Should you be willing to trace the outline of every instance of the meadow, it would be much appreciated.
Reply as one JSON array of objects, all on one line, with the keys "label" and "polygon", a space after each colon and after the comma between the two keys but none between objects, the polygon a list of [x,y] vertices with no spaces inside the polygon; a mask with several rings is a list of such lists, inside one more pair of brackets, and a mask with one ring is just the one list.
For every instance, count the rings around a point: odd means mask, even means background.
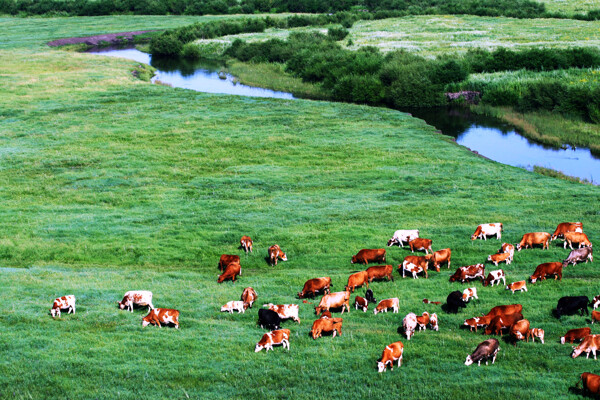
[{"label": "meadow", "polygon": [[[597,262],[566,268],[562,282],[551,280],[529,286],[529,292],[512,295],[502,287],[484,288],[476,281],[480,299],[455,316],[422,302],[422,298],[444,301],[448,293],[468,286],[447,281],[456,267],[481,262],[500,247],[500,240],[469,241],[477,223],[504,222],[503,241],[516,243],[524,232],[553,230],[560,221],[580,221],[593,243],[600,234],[599,188],[550,178],[481,158],[407,114],[381,108],[303,100],[277,100],[203,94],[151,84],[133,77],[132,71],[141,68],[135,62],[43,48],[45,40],[98,32],[102,23],[116,31],[151,28],[133,17],[103,17],[69,28],[66,19],[2,20],[15,28],[6,31],[0,48],[0,145],[0,279],[4,309],[0,319],[0,341],[4,356],[0,364],[0,396],[16,398],[287,398],[304,399],[388,397],[462,398],[469,392],[484,398],[580,398],[572,388],[582,371],[598,371],[597,361],[570,358],[571,347],[557,343],[567,329],[588,325],[586,317],[569,316],[556,320],[550,312],[561,295],[598,295]],[[314,303],[303,303],[294,297],[308,278],[331,276],[335,290],[342,290],[349,274],[362,268],[349,262],[360,248],[380,248],[398,228],[419,228],[422,236],[433,239],[433,249],[453,248],[452,268],[430,273],[430,279],[402,279],[395,270],[395,281],[372,283],[376,299],[400,297],[400,314],[344,313],[343,336],[314,341],[307,335],[314,317]],[[464,367],[465,357],[486,337],[460,328],[464,319],[487,311],[494,305],[520,302],[533,327],[545,328],[547,343],[504,343],[495,366]],[[254,354],[254,346],[265,331],[256,326],[256,308],[265,303],[299,303],[301,324],[283,323],[292,331],[291,350]],[[117,309],[116,302],[130,289],[153,290],[155,306],[180,309],[181,330],[140,326],[145,310],[128,313]],[[526,250],[516,254],[514,264],[503,266],[509,282],[527,278],[540,262],[563,260],[570,252],[554,241],[548,250]],[[405,314],[427,311],[439,313],[440,332],[423,331],[407,342],[396,330]],[[405,345],[403,367],[379,375],[374,367],[385,345],[400,339]],[[236,283],[216,284],[218,257],[224,253],[241,255],[243,274]],[[243,314],[220,314],[220,305],[238,298],[245,286],[253,286],[260,296],[254,308]],[[48,312],[54,297],[67,294],[77,296],[77,313],[53,321]],[[265,263],[266,249],[276,242],[287,252],[289,260],[273,268]],[[56,31],[29,37],[20,24],[50,23],[54,20]],[[246,256],[237,248],[244,233],[255,239],[255,252]],[[388,262],[396,267],[410,251],[389,247]],[[157,17],[165,25],[179,22]]]}]

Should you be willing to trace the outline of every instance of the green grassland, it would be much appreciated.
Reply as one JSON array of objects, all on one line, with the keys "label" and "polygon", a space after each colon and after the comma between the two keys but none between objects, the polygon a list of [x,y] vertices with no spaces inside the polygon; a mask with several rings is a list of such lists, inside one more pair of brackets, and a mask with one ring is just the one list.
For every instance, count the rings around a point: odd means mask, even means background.
[{"label": "green grassland", "polygon": [[546,5],[546,9],[550,12],[556,12],[563,13],[569,15],[580,13],[584,13],[588,11],[600,8],[600,1],[596,0],[542,0],[541,2]]},{"label": "green grassland", "polygon": [[[593,243],[600,235],[600,188],[553,179],[478,157],[409,115],[385,109],[326,102],[264,99],[204,94],[147,83],[133,77],[136,62],[44,49],[38,43],[88,29],[84,25],[33,39],[17,28],[16,45],[6,35],[0,51],[0,204],[0,280],[4,310],[0,318],[0,342],[4,356],[0,364],[0,397],[18,398],[268,398],[321,399],[348,396],[355,398],[462,398],[469,392],[483,398],[580,398],[570,390],[582,371],[599,371],[596,360],[570,359],[570,347],[557,342],[567,329],[589,325],[584,316],[566,316],[557,321],[550,313],[560,295],[600,295],[597,262],[566,268],[563,280],[531,284],[528,293],[510,294],[501,287],[487,288],[476,282],[480,297],[457,315],[447,315],[436,306],[422,304],[422,298],[443,301],[449,292],[467,287],[447,280],[456,267],[483,261],[501,245],[497,240],[471,242],[469,236],[480,222],[504,222],[503,240],[516,243],[526,231],[551,231],[559,222],[580,220]],[[308,338],[314,305],[294,298],[306,279],[331,275],[335,291],[342,289],[349,274],[363,268],[349,263],[357,249],[381,247],[398,228],[420,228],[422,236],[434,239],[434,249],[453,248],[452,268],[430,273],[430,279],[402,279],[395,270],[395,281],[371,284],[377,298],[400,297],[400,314],[344,313],[343,337]],[[460,329],[463,320],[499,304],[520,302],[532,326],[546,329],[547,343],[503,344],[495,366],[463,366],[464,358],[486,337]],[[292,331],[291,350],[254,354],[254,346],[264,332],[256,326],[256,308],[267,302],[300,304],[301,324],[283,323]],[[181,330],[141,326],[142,309],[131,314],[117,309],[115,302],[130,289],[153,290],[155,306],[180,309]],[[553,241],[550,250],[528,250],[517,253],[513,264],[504,267],[510,282],[527,278],[540,262],[563,260],[569,252]],[[395,332],[405,314],[436,311],[440,317],[440,332],[420,332],[410,342]],[[402,368],[379,375],[374,366],[385,345],[400,339],[406,344]],[[217,262],[221,253],[241,255],[243,273],[238,282],[217,285]],[[220,305],[238,298],[245,286],[253,286],[260,296],[254,308],[243,314],[220,314]],[[77,313],[54,320],[47,314],[53,298],[67,293],[77,295]],[[278,242],[290,259],[272,268],[265,263],[266,248]],[[246,257],[237,247],[242,234],[253,236],[256,251]],[[387,262],[397,265],[410,251],[390,247]],[[134,29],[151,28],[140,21]],[[115,21],[115,31],[128,30]]]}]

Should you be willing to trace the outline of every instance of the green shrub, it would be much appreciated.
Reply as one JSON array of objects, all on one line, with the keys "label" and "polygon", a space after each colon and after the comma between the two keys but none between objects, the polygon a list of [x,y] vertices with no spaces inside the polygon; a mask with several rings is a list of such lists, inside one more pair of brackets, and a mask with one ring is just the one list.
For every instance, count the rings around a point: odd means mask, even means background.
[{"label": "green shrub", "polygon": [[166,33],[152,39],[150,43],[150,50],[151,54],[161,56],[179,56],[183,49],[183,44],[174,34]]},{"label": "green shrub", "polygon": [[343,27],[330,27],[327,34],[329,38],[336,41],[340,41],[347,37],[349,33],[349,31]]},{"label": "green shrub", "polygon": [[182,55],[183,57],[189,59],[199,59],[203,56],[200,49],[196,44],[192,43],[187,43],[183,46]]}]

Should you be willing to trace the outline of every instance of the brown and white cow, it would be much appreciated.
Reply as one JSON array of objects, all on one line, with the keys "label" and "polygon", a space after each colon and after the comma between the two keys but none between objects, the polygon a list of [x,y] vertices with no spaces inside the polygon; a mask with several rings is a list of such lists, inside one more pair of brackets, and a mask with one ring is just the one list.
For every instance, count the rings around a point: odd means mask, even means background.
[{"label": "brown and white cow", "polygon": [[530,329],[530,322],[526,319],[521,319],[511,325],[509,332],[510,335],[513,340],[515,345],[517,341],[521,340],[525,340],[527,336]]},{"label": "brown and white cow", "polygon": [[359,271],[349,276],[347,284],[344,290],[354,292],[355,288],[360,287],[364,285],[368,288],[369,281],[369,277],[367,271]]},{"label": "brown and white cow", "polygon": [[501,279],[503,281],[503,285],[506,285],[505,273],[502,269],[498,269],[490,272],[485,280],[484,279],[483,285],[486,286],[490,285],[492,287],[496,284],[500,285],[499,284]]},{"label": "brown and white cow", "polygon": [[523,291],[527,292],[526,282],[527,281],[523,280],[521,281],[513,282],[505,287],[506,290],[511,290],[511,291],[513,295],[515,291]]},{"label": "brown and white cow", "polygon": [[247,254],[248,251],[252,252],[253,250],[253,243],[252,239],[248,236],[245,235],[241,237],[240,242],[240,247],[244,249]]},{"label": "brown and white cow", "polygon": [[235,282],[237,276],[240,275],[241,269],[241,267],[239,263],[232,263],[226,266],[224,273],[218,276],[218,278],[217,283],[221,283],[226,280],[231,279],[233,283],[234,282]]},{"label": "brown and white cow", "polygon": [[126,309],[133,313],[134,305],[143,307],[147,306],[149,311],[154,308],[152,303],[152,299],[153,295],[151,291],[136,290],[126,292],[122,300],[117,302],[121,310]]},{"label": "brown and white cow", "polygon": [[469,301],[472,298],[478,299],[476,287],[470,287],[472,288],[467,288],[463,291],[462,298],[465,303]]},{"label": "brown and white cow", "polygon": [[[220,271],[224,271],[228,265],[232,263],[236,263],[240,264],[240,258],[238,255],[234,255],[222,254],[220,257],[219,264],[218,264]],[[240,274],[241,276],[241,272],[240,270]]]},{"label": "brown and white cow", "polygon": [[474,327],[475,329],[476,333],[479,327],[484,327],[484,328],[488,326],[491,320],[491,318],[484,316],[480,316],[482,317],[478,317],[470,318],[465,320],[463,325],[469,327],[471,332],[472,331]]},{"label": "brown and white cow", "polygon": [[289,352],[290,346],[289,341],[291,333],[290,329],[279,329],[264,334],[261,339],[256,345],[255,352],[260,352],[263,348],[267,351],[272,350],[274,345],[282,345],[285,350],[286,346]]},{"label": "brown and white cow", "polygon": [[341,313],[343,314],[345,308],[350,313],[349,301],[350,297],[350,292],[346,291],[341,292],[336,292],[324,295],[321,300],[319,304],[315,309],[316,316],[325,310],[330,311],[331,308],[341,308]]},{"label": "brown and white cow", "polygon": [[576,243],[580,244],[578,248],[587,247],[592,247],[592,244],[585,233],[573,232],[566,232],[564,235],[564,248],[566,249],[567,243],[571,250],[573,250],[572,244]]},{"label": "brown and white cow", "polygon": [[401,266],[399,264],[398,268],[402,270],[402,275],[404,279],[405,275],[405,271],[409,271],[415,279],[417,273],[424,272],[426,279],[428,276],[427,272],[428,268],[428,262],[425,256],[417,256],[409,255],[405,257]]},{"label": "brown and white cow", "polygon": [[252,287],[248,287],[243,290],[243,292],[241,296],[241,301],[248,305],[249,308],[252,308],[253,303],[255,302],[258,296],[256,292]]},{"label": "brown and white cow", "polygon": [[500,253],[498,254],[493,254],[488,256],[487,261],[493,262],[492,263],[496,265],[497,267],[500,262],[506,262],[506,264],[510,264],[512,260],[510,253]]},{"label": "brown and white cow", "polygon": [[53,318],[57,317],[61,317],[61,310],[68,309],[68,314],[72,313],[74,314],[76,310],[76,299],[74,295],[66,295],[55,299],[53,302],[52,309],[51,307],[50,312]]},{"label": "brown and white cow", "polygon": [[403,320],[403,323],[402,328],[408,340],[413,336],[418,323],[416,314],[412,313],[407,314]]},{"label": "brown and white cow", "polygon": [[367,299],[360,296],[356,296],[355,299],[355,309],[362,309],[364,313],[365,312],[368,310],[368,301]]},{"label": "brown and white cow", "polygon": [[394,245],[398,245],[400,247],[404,247],[404,243],[407,243],[414,239],[419,237],[419,230],[396,230],[391,239],[388,241],[387,246],[389,247]]},{"label": "brown and white cow", "polygon": [[438,318],[437,314],[436,313],[432,313],[430,317],[429,326],[430,324],[431,329],[435,331],[439,331]]},{"label": "brown and white cow", "polygon": [[393,274],[393,269],[392,265],[381,265],[377,266],[373,266],[366,269],[368,275],[369,283],[376,279],[378,280],[386,278],[389,282],[389,280],[394,281]]},{"label": "brown and white cow", "polygon": [[268,309],[276,312],[282,320],[291,318],[294,322],[300,323],[299,314],[299,306],[296,304],[283,304],[277,305],[270,303],[265,305]]},{"label": "brown and white cow", "polygon": [[598,311],[592,311],[591,316],[591,322],[593,325],[595,321],[600,321],[600,312]]},{"label": "brown and white cow", "polygon": [[275,265],[275,267],[278,263],[278,259],[280,259],[283,261],[287,261],[287,257],[286,255],[277,244],[272,245],[274,246],[269,247],[268,252],[269,261],[271,265]]},{"label": "brown and white cow", "polygon": [[561,344],[565,344],[567,341],[572,344],[574,341],[578,341],[582,340],[586,337],[591,334],[591,328],[587,327],[579,328],[568,330],[565,335],[560,338]]},{"label": "brown and white cow", "polygon": [[343,318],[320,318],[315,320],[310,331],[310,334],[314,340],[322,336],[323,332],[327,333],[332,332],[332,336],[335,337],[336,333],[342,336],[342,330]]},{"label": "brown and white cow", "polygon": [[174,309],[154,308],[142,319],[142,326],[145,327],[150,324],[156,325],[162,329],[162,325],[168,325],[173,324],[177,330],[179,327],[179,311]]},{"label": "brown and white cow", "polygon": [[403,353],[403,346],[402,342],[398,341],[386,346],[384,350],[380,359],[377,364],[379,373],[386,371],[388,363],[390,365],[390,369],[393,370],[393,365],[394,361],[398,360],[398,367],[402,366],[401,365]]},{"label": "brown and white cow", "polygon": [[436,251],[431,254],[426,255],[425,257],[428,263],[433,263],[433,266],[438,273],[440,271],[440,267],[442,263],[447,263],[448,270],[450,268],[451,258],[451,248],[447,248]]},{"label": "brown and white cow", "polygon": [[297,294],[299,298],[311,297],[315,297],[316,293],[319,292],[326,294],[330,293],[331,279],[330,277],[321,277],[307,280],[304,285],[303,290]]},{"label": "brown and white cow", "polygon": [[427,312],[422,312],[424,313],[420,316],[417,316],[417,325],[419,329],[419,331],[424,330],[426,330],[427,323],[428,325],[430,321],[430,314]]},{"label": "brown and white cow", "polygon": [[420,251],[425,251],[426,255],[429,252],[433,252],[432,247],[432,240],[423,238],[416,238],[409,242],[409,245],[413,253],[415,250]]},{"label": "brown and white cow", "polygon": [[560,237],[564,237],[565,232],[578,232],[582,233],[583,232],[582,223],[580,222],[570,223],[572,222],[563,222],[558,225],[555,231],[551,236],[551,240],[554,240]]},{"label": "brown and white cow", "polygon": [[374,314],[385,312],[390,308],[393,310],[393,313],[398,313],[399,307],[399,299],[397,298],[391,298],[389,299],[385,299],[380,301],[374,310]]},{"label": "brown and white cow", "polygon": [[490,223],[488,224],[481,224],[477,226],[476,230],[472,236],[470,240],[481,239],[487,240],[487,236],[491,236],[496,235],[496,237],[499,241],[501,238],[501,233],[503,230],[503,223]]},{"label": "brown and white cow", "polygon": [[504,253],[508,253],[510,256],[511,262],[512,262],[514,255],[515,246],[509,243],[503,243],[497,253],[500,254]]},{"label": "brown and white cow", "polygon": [[546,232],[533,232],[524,234],[519,244],[516,245],[516,249],[519,251],[524,248],[526,249],[529,247],[533,248],[534,245],[542,245],[542,249],[548,249],[549,245],[550,238],[550,234]]},{"label": "brown and white cow", "polygon": [[555,280],[558,279],[562,280],[562,272],[563,266],[561,262],[550,262],[548,263],[544,263],[537,266],[533,274],[530,278],[531,283],[535,283],[538,279],[545,280],[547,276],[555,275]]},{"label": "brown and white cow", "polygon": [[600,295],[598,295],[594,297],[592,301],[593,308],[594,310],[600,306]]},{"label": "brown and white cow", "polygon": [[476,265],[471,265],[458,268],[456,272],[450,277],[450,282],[459,281],[462,283],[466,282],[467,280],[480,279],[483,283],[485,274],[485,268],[484,264],[474,264]]},{"label": "brown and white cow", "polygon": [[600,393],[600,375],[592,374],[594,373],[585,372],[581,374],[580,379],[574,387],[579,388],[579,383],[582,382],[583,384],[582,391],[584,395],[595,395],[597,398]]},{"label": "brown and white cow", "polygon": [[586,352],[586,358],[589,358],[590,351],[594,356],[595,361],[596,359],[596,353],[600,346],[600,335],[594,335],[590,334],[584,338],[580,345],[573,349],[572,358],[578,357],[582,352]]},{"label": "brown and white cow", "polygon": [[221,312],[226,312],[233,313],[233,311],[237,311],[239,315],[239,313],[245,313],[246,308],[247,309],[248,305],[242,301],[230,301],[225,304],[225,305],[221,307]]},{"label": "brown and white cow", "polygon": [[494,317],[486,328],[484,332],[487,335],[494,334],[502,336],[503,329],[509,329],[515,323],[523,319],[523,315],[519,312],[507,315],[499,315]]},{"label": "brown and white cow", "polygon": [[539,328],[531,328],[527,333],[527,341],[528,343],[530,337],[531,337],[533,342],[535,342],[535,337],[539,338],[542,344],[544,344],[544,340],[545,332],[543,329]]},{"label": "brown and white cow", "polygon": [[368,263],[379,262],[386,262],[386,249],[361,249],[356,255],[352,256],[351,263],[353,264],[358,263],[367,265]]}]

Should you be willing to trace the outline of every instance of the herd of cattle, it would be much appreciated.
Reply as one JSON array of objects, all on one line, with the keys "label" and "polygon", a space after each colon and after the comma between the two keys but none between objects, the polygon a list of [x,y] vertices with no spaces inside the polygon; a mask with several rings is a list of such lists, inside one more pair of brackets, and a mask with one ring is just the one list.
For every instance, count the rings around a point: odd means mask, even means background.
[{"label": "herd of cattle", "polygon": [[[314,310],[319,319],[314,321],[309,335],[315,340],[324,334],[342,335],[343,318],[332,318],[331,310],[350,311],[350,295],[359,287],[367,287],[365,297],[355,296],[354,307],[366,312],[370,304],[376,304],[374,314],[391,310],[394,314],[399,312],[399,298],[382,299],[378,304],[368,284],[375,280],[393,280],[393,265],[376,265],[350,275],[344,291],[330,293],[331,277],[310,278],[298,294],[299,299],[324,295]],[[503,243],[497,253],[489,255],[487,259],[497,267],[502,262],[509,264],[513,261],[515,250],[519,251],[538,245],[547,250],[550,241],[562,238],[572,251],[563,262],[549,262],[538,265],[530,279],[531,284],[551,276],[562,280],[562,269],[571,264],[593,261],[592,245],[579,222],[559,224],[554,233],[540,232],[526,233],[518,244]],[[519,304],[494,306],[486,315],[466,319],[463,324],[471,330],[483,328],[486,335],[508,333],[514,345],[517,341],[537,338],[544,344],[544,329],[532,328],[529,321],[523,318],[523,307]],[[427,278],[430,267],[439,272],[443,263],[450,269],[451,249],[432,251],[432,240],[419,237],[419,230],[398,230],[388,242],[388,246],[410,247],[411,252],[424,251],[424,256],[408,255],[398,267],[398,271],[404,278],[407,274],[417,280],[420,274]],[[268,330],[256,345],[255,352],[272,350],[276,344],[290,349],[290,329],[281,329],[281,321],[291,319],[299,324],[299,306],[295,304],[269,304],[258,310],[258,325]],[[118,303],[120,309],[132,311],[134,306],[148,307],[148,314],[142,320],[142,325],[172,325],[179,329],[179,310],[154,308],[150,291],[128,291]],[[480,280],[484,286],[504,285],[510,292],[527,291],[526,280],[506,284],[506,275],[502,269],[491,271],[486,277],[484,263],[459,267],[450,278],[450,282]],[[570,329],[561,339],[561,343],[582,341],[572,352],[573,359],[585,352],[588,358],[590,351],[596,359],[596,352],[600,347],[600,335],[592,335],[589,327]],[[409,341],[416,330],[439,329],[437,314],[425,312],[419,316],[411,312],[404,317],[401,329]],[[585,296],[570,296],[559,299],[555,312],[557,317],[578,312],[588,314],[589,299]],[[218,265],[221,272],[217,282],[234,281],[242,274],[239,255],[222,254]],[[488,339],[478,345],[474,352],[466,357],[465,365],[492,359],[492,365],[500,348],[498,339]],[[447,297],[444,310],[455,314],[459,308],[464,308],[471,298],[478,299],[476,287],[471,287],[462,291],[453,291]],[[377,363],[378,372],[383,372],[396,361],[401,366],[404,346],[401,341],[387,345]],[[246,287],[239,301],[228,301],[220,311],[244,313],[258,298],[254,288]],[[350,259],[352,264],[386,263],[386,249],[362,249]],[[486,239],[491,235],[500,241],[503,230],[502,223],[480,224],[470,239]],[[55,299],[51,312],[52,317],[60,317],[62,309],[75,314],[75,296],[69,295]],[[580,380],[589,391],[600,394],[600,376],[584,373]],[[267,260],[272,265],[277,265],[278,260],[287,261],[287,256],[277,244],[268,248]],[[242,236],[240,246],[246,253],[254,251],[251,237]],[[600,312],[592,311],[592,324],[600,319]],[[600,296],[596,296],[592,303],[594,310],[600,305]],[[424,299],[424,303],[441,304]],[[573,249],[573,244],[578,244],[578,249]]]}]

